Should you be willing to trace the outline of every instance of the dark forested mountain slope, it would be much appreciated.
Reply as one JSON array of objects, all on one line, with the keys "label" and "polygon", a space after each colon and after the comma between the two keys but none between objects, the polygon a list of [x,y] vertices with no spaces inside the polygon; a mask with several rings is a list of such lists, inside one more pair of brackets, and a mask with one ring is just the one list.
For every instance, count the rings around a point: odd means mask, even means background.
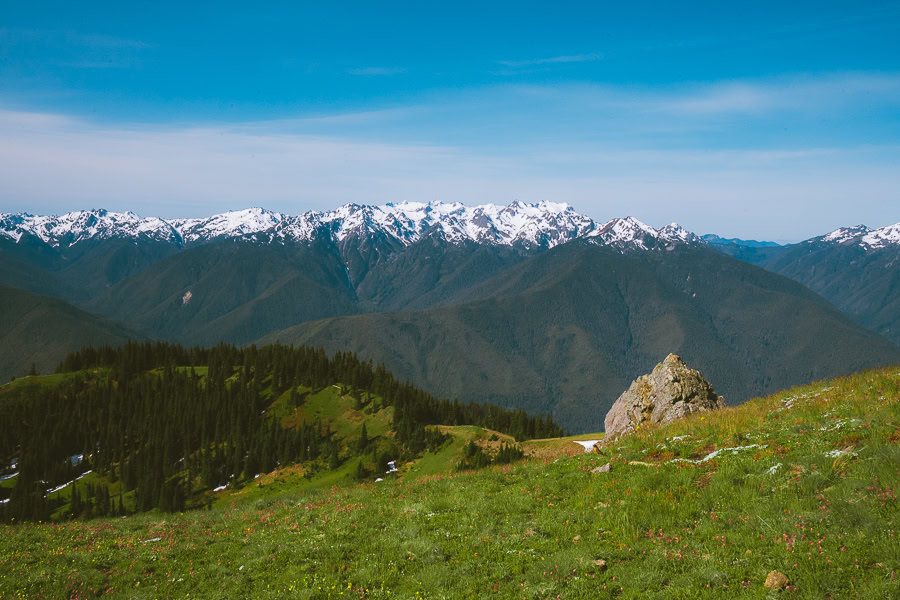
[{"label": "dark forested mountain slope", "polygon": [[864,326],[900,344],[900,225],[871,230],[865,226],[847,227],[797,244],[774,248],[752,248],[732,246],[714,246],[717,250],[798,281],[823,297]]},{"label": "dark forested mountain slope", "polygon": [[0,235],[0,284],[23,288],[33,292],[58,297],[72,303],[80,305],[101,294],[109,287],[178,251],[177,247],[169,243],[155,240],[134,240],[122,238],[98,239],[89,239],[70,246],[53,247],[32,235],[24,235],[17,243]]},{"label": "dark forested mountain slope", "polygon": [[283,246],[224,240],[190,248],[153,265],[108,290],[87,304],[92,310],[133,324],[155,337],[189,343],[209,344],[221,341],[247,343],[271,331],[304,321],[358,311],[357,300],[340,257],[327,246]]},{"label": "dark forested mountain slope", "polygon": [[129,339],[143,339],[141,335],[123,325],[85,312],[57,299],[37,295],[18,289],[0,286],[0,379],[3,384],[12,377],[24,375],[33,365],[39,373],[51,372],[65,355],[86,345],[97,344],[118,345]]},{"label": "dark forested mountain slope", "polygon": [[356,292],[368,310],[377,311],[424,308],[457,302],[468,297],[472,290],[501,272],[533,255],[534,251],[519,247],[477,244],[473,242],[450,243],[438,237],[428,237],[404,248],[373,267],[356,286]]},{"label": "dark forested mountain slope", "polygon": [[303,324],[269,335],[263,340],[320,345],[328,349],[352,348],[362,356],[383,362],[395,373],[429,389],[466,400],[489,401],[533,411],[548,411],[565,427],[575,431],[599,430],[607,409],[632,378],[648,370],[669,352],[676,352],[702,371],[732,405],[759,394],[822,377],[900,360],[900,349],[883,338],[862,328],[807,289],[787,279],[705,249],[688,247],[665,253],[623,254],[587,243],[570,243],[526,259],[467,292],[468,302],[421,310],[347,316]]}]

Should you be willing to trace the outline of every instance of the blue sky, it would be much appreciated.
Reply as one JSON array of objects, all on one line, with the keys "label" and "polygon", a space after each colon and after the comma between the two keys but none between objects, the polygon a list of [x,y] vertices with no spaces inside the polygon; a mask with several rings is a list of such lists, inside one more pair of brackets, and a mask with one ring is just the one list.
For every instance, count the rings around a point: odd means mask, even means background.
[{"label": "blue sky", "polygon": [[900,221],[900,5],[896,3],[551,3],[289,3],[251,10],[247,4],[8,2],[0,15],[0,210],[51,213],[98,206],[160,216],[196,216],[254,205],[294,213],[352,202],[457,200],[469,203],[551,200],[566,202],[599,220],[630,214],[657,226],[675,219],[696,232],[794,241],[849,224],[883,225]]}]

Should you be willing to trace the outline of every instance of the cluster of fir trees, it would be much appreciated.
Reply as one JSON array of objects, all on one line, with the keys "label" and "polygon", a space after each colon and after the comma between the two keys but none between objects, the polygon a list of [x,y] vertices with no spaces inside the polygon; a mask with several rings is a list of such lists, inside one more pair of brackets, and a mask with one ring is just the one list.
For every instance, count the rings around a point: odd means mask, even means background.
[{"label": "cluster of fir trees", "polygon": [[[336,384],[355,397],[359,409],[394,405],[394,439],[411,454],[440,446],[445,437],[429,425],[440,423],[481,425],[523,437],[561,435],[561,431],[551,420],[486,405],[466,405],[437,399],[411,385],[397,381],[383,366],[361,361],[349,352],[328,357],[322,349],[289,346],[188,348],[169,343],[129,343],[119,348],[85,348],[63,360],[57,372],[78,371],[54,386],[21,385],[0,395],[0,457],[18,456],[19,475],[9,500],[0,506],[0,519],[45,519],[65,502],[64,498],[46,499],[47,490],[78,477],[69,457],[82,453],[93,469],[110,480],[121,479],[124,490],[133,493],[135,509],[183,510],[192,494],[291,463],[320,460],[330,468],[338,468],[347,455],[328,423],[317,421],[289,429],[264,414],[271,399],[290,389],[289,402],[296,406],[303,401],[298,386],[316,389]],[[370,451],[367,442],[349,450],[351,454]],[[194,367],[207,367],[205,378],[198,375]],[[389,458],[376,456],[376,466]]]},{"label": "cluster of fir trees", "polygon": [[484,451],[482,447],[477,444],[473,439],[463,447],[463,458],[457,463],[456,467],[457,471],[482,468],[494,464],[509,464],[525,457],[522,449],[515,445],[502,443],[496,455],[492,456]]},{"label": "cluster of fir trees", "polygon": [[163,365],[210,366],[219,363],[225,368],[235,365],[250,365],[264,373],[272,373],[272,392],[279,393],[298,385],[317,388],[340,383],[357,399],[359,409],[364,396],[378,395],[384,406],[394,406],[394,429],[403,443],[423,444],[427,434],[416,429],[432,424],[457,425],[474,425],[493,429],[512,435],[518,440],[563,436],[563,430],[548,417],[529,415],[522,410],[509,410],[490,404],[464,403],[439,399],[408,383],[397,380],[380,364],[374,367],[371,361],[362,361],[352,352],[339,352],[330,358],[321,348],[297,347],[276,344],[258,348],[252,345],[244,348],[221,344],[212,348],[188,347],[158,341],[154,343],[129,343],[119,349],[110,347],[88,348],[71,354],[62,361],[56,372],[68,372],[101,367],[110,368],[116,380]]},{"label": "cluster of fir trees", "polygon": [[116,500],[111,497],[109,486],[102,484],[90,484],[86,486],[85,493],[82,494],[80,485],[73,483],[69,504],[69,516],[76,518],[85,518],[111,516],[124,516],[128,513],[125,508],[121,491]]}]

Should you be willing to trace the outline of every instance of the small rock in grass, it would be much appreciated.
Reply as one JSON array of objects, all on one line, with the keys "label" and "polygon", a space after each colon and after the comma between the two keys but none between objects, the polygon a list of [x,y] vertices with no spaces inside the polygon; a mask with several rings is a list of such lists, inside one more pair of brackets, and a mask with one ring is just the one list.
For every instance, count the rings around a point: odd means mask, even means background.
[{"label": "small rock in grass", "polygon": [[768,575],[765,581],[764,586],[769,589],[780,590],[787,586],[790,582],[786,575],[777,571],[773,570]]},{"label": "small rock in grass", "polygon": [[607,561],[603,559],[597,559],[593,561],[592,561],[600,572],[606,570],[607,566]]},{"label": "small rock in grass", "polygon": [[607,463],[603,465],[592,469],[593,474],[594,473],[605,473],[610,471],[610,463]]}]

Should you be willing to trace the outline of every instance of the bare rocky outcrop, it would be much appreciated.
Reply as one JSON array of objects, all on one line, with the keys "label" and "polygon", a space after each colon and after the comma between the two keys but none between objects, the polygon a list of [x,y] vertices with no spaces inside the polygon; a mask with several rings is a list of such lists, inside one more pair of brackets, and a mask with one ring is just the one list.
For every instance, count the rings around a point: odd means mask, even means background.
[{"label": "bare rocky outcrop", "polygon": [[725,406],[723,398],[716,395],[712,386],[697,370],[689,368],[680,357],[670,353],[651,373],[638,377],[616,401],[605,418],[605,440],[612,440],[634,431],[643,424],[666,423],[686,416],[695,412],[719,409]]}]

